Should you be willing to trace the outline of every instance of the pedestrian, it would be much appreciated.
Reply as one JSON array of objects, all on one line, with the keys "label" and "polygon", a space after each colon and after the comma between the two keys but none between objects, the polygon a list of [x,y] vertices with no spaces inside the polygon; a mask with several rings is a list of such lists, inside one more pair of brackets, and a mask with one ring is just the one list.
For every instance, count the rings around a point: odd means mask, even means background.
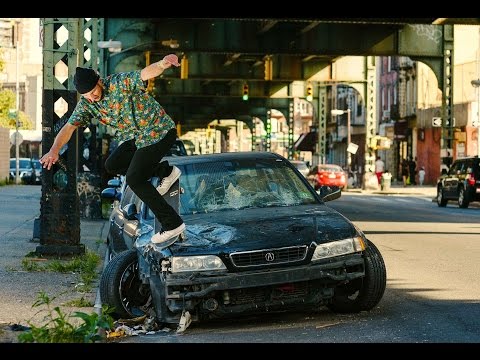
[{"label": "pedestrian", "polygon": [[409,175],[409,166],[408,162],[405,158],[402,160],[401,167],[401,173],[403,182],[403,186],[406,188]]},{"label": "pedestrian", "polygon": [[416,161],[414,160],[412,156],[410,157],[409,166],[409,174],[410,184],[412,185],[416,185]]},{"label": "pedestrian", "polygon": [[[174,143],[177,137],[175,123],[160,104],[146,91],[147,81],[158,76],[173,65],[179,66],[177,55],[169,54],[159,61],[151,64],[140,70],[118,73],[102,78],[92,69],[77,67],[73,81],[77,91],[82,95],[69,119],[57,134],[50,149],[40,160],[44,168],[50,169],[59,159],[59,152],[70,139],[77,128],[88,126],[94,117],[103,124],[114,128],[120,144],[115,148],[105,161],[105,170],[114,175],[126,175],[126,181],[136,195],[150,208],[162,225],[162,231],[153,235],[152,242],[160,245],[181,234],[185,229],[185,224],[173,207],[168,204],[162,196],[180,176],[181,172],[177,167],[169,165],[167,161],[161,161]],[[156,189],[150,181],[151,176],[159,176],[160,184]]]},{"label": "pedestrian", "polygon": [[385,165],[383,161],[380,157],[381,156],[377,156],[375,163],[375,171],[379,186],[381,183],[381,178],[383,173],[385,169]]},{"label": "pedestrian", "polygon": [[419,180],[420,185],[423,185],[424,184],[425,174],[425,170],[423,166],[422,166],[418,172]]}]

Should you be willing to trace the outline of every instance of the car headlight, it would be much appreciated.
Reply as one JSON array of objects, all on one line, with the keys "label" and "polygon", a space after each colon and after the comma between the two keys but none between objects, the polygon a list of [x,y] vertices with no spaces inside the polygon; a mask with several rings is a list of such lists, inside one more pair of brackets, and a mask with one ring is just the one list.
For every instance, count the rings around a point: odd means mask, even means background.
[{"label": "car headlight", "polygon": [[317,245],[312,258],[312,261],[320,260],[322,259],[359,252],[365,250],[366,246],[362,237],[356,235],[356,237]]},{"label": "car headlight", "polygon": [[212,255],[204,255],[200,256],[173,257],[171,262],[172,264],[171,269],[172,273],[182,272],[199,271],[227,270],[226,269],[225,265],[219,257]]}]

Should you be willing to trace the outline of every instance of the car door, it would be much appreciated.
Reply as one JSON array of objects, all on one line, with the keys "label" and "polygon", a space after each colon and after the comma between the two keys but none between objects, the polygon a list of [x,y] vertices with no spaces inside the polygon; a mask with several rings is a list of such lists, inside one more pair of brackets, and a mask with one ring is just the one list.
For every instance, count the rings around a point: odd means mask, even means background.
[{"label": "car door", "polygon": [[125,225],[128,221],[125,217],[122,210],[130,203],[133,196],[136,196],[131,189],[127,186],[125,189],[120,202],[113,210],[110,219],[109,239],[111,243],[112,248],[115,253],[123,251],[128,249],[125,243],[124,238],[124,231]]},{"label": "car door", "polygon": [[123,231],[122,238],[126,248],[132,249],[137,236],[137,229],[139,225],[139,219],[141,215],[140,211],[142,202],[135,194],[133,194],[129,203],[135,205],[136,210],[138,218],[129,220],[125,218]]}]

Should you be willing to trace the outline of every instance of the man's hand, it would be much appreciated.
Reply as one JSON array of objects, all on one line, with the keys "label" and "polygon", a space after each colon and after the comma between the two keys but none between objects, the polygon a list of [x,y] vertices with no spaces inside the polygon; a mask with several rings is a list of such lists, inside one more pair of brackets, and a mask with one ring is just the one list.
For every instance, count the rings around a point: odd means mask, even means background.
[{"label": "man's hand", "polygon": [[164,62],[162,63],[166,63],[171,64],[167,67],[169,67],[172,65],[176,66],[176,67],[180,66],[177,55],[173,54],[169,54],[164,57],[162,61]]},{"label": "man's hand", "polygon": [[165,70],[169,68],[173,65],[174,66],[181,66],[178,62],[178,57],[174,54],[170,54],[165,56],[162,60],[151,64],[147,66],[141,70],[141,79],[144,81],[151,79],[160,75]]},{"label": "man's hand", "polygon": [[59,158],[59,154],[51,150],[46,154],[39,160],[43,167],[43,168],[47,168],[49,171],[53,165],[57,162]]}]

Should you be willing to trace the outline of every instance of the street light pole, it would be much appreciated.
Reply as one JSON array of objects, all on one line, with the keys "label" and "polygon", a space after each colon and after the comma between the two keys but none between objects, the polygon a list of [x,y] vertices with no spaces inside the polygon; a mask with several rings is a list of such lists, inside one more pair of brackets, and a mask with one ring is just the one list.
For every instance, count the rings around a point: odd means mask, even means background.
[{"label": "street light pole", "polygon": [[348,152],[351,141],[351,133],[350,129],[351,125],[351,109],[349,108],[346,110],[332,109],[331,112],[332,115],[342,115],[346,113],[347,113],[347,169],[349,174],[350,174],[351,166],[351,153],[349,150]]},{"label": "street light pole", "polygon": [[477,120],[476,124],[472,121],[473,125],[477,127],[477,156],[480,157],[480,27],[479,30],[479,46],[477,50],[477,80],[473,80],[471,81],[471,85],[476,89],[477,101]]},{"label": "street light pole", "polygon": [[350,132],[351,124],[351,110],[349,107],[347,110],[347,162],[348,176],[350,176],[351,166],[351,153],[348,148],[350,146],[351,140],[351,130]]},{"label": "street light pole", "polygon": [[12,42],[15,48],[16,64],[16,104],[15,127],[16,130],[15,135],[15,142],[16,170],[15,183],[18,184],[20,183],[19,172],[19,135],[18,137],[19,131],[19,55],[18,46],[19,48],[18,40],[19,26],[18,28],[19,21],[15,21],[12,25],[14,30],[12,36]]}]

